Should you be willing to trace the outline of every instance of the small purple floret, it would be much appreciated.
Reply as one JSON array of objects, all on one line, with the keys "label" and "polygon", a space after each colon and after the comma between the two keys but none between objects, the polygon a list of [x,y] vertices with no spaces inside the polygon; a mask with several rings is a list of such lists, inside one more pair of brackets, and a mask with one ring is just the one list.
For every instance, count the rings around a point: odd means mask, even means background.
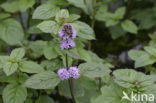
[{"label": "small purple floret", "polygon": [[80,74],[79,73],[79,69],[76,67],[70,67],[68,71],[70,75],[70,77],[74,78],[75,79],[79,78]]},{"label": "small purple floret", "polygon": [[76,38],[76,34],[77,36],[76,31],[75,29],[74,29],[72,25],[68,24],[65,24],[62,28],[58,33],[60,37],[64,40],[65,39],[69,39],[69,38],[73,39]]},{"label": "small purple floret", "polygon": [[61,80],[66,80],[70,78],[70,75],[66,68],[62,68],[60,69],[59,69],[57,73],[58,73],[58,77],[59,76]]},{"label": "small purple floret", "polygon": [[69,40],[63,40],[61,41],[61,45],[60,45],[62,50],[67,49],[74,47],[75,47],[75,42],[71,39],[67,39]]}]

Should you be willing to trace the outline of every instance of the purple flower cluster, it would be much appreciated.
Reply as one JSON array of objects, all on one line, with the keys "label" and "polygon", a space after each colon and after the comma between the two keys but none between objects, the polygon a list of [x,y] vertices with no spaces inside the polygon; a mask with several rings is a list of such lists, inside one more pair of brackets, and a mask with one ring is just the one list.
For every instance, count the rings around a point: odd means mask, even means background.
[{"label": "purple flower cluster", "polygon": [[67,70],[66,68],[62,68],[58,70],[58,76],[59,76],[61,80],[68,80],[70,78],[74,78],[75,79],[79,78],[80,74],[79,75],[79,71],[77,67],[71,67]]},{"label": "purple flower cluster", "polygon": [[75,30],[72,25],[68,24],[65,24],[62,28],[58,33],[59,35],[62,39],[60,46],[62,50],[67,49],[74,47],[75,47],[75,42],[72,40],[77,37],[75,36],[77,35]]},{"label": "purple flower cluster", "polygon": [[66,68],[62,68],[58,70],[58,74],[61,80],[65,80],[66,78],[66,80],[70,78],[70,75]]}]

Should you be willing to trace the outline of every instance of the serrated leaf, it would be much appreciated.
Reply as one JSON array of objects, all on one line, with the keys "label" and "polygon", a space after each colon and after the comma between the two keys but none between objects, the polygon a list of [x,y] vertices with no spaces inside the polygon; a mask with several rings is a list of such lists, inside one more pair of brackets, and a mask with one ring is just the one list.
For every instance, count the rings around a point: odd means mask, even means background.
[{"label": "serrated leaf", "polygon": [[133,60],[137,60],[138,58],[139,57],[143,55],[149,55],[145,52],[140,50],[131,50],[128,52],[128,56]]},{"label": "serrated leaf", "polygon": [[68,10],[64,9],[60,10],[56,15],[55,20],[58,22],[63,23],[64,22],[69,18],[69,14]]},{"label": "serrated leaf", "polygon": [[23,61],[18,65],[20,65],[19,69],[23,72],[30,73],[39,73],[44,71],[43,67],[36,63],[37,62],[29,61]]},{"label": "serrated leaf", "polygon": [[114,84],[110,86],[105,86],[101,88],[102,94],[103,95],[100,95],[97,97],[91,100],[93,101],[90,103],[130,103],[130,101],[123,99],[122,101],[123,94],[122,94],[124,90],[125,89],[123,89],[115,84]]},{"label": "serrated leaf", "polygon": [[24,33],[22,27],[20,23],[13,19],[9,19],[2,21],[0,24],[0,38],[10,45],[16,45],[21,43],[24,38]]},{"label": "serrated leaf", "polygon": [[0,13],[0,20],[7,18],[11,16],[9,13]]},{"label": "serrated leaf", "polygon": [[18,1],[13,1],[11,2],[6,2],[0,5],[2,9],[3,8],[5,11],[13,13],[18,11],[19,10]]},{"label": "serrated leaf", "polygon": [[52,33],[57,34],[59,29],[59,28],[56,23],[56,22],[49,20],[48,21],[44,21],[42,22],[38,25],[37,26],[39,29],[46,33]]},{"label": "serrated leaf", "polygon": [[[32,7],[35,3],[35,0],[19,0],[18,4],[19,8],[20,11],[23,12],[27,10],[27,9]],[[17,5],[16,4],[16,6],[17,6]]]},{"label": "serrated leaf", "polygon": [[110,27],[109,30],[111,34],[111,37],[114,39],[116,39],[120,37],[125,35],[126,33],[121,27],[120,25],[117,25]]},{"label": "serrated leaf", "polygon": [[115,12],[115,17],[119,19],[122,19],[126,11],[126,7],[122,7],[118,8]]},{"label": "serrated leaf", "polygon": [[20,11],[23,12],[27,10],[27,9],[31,7],[35,4],[35,0],[17,0],[19,1],[15,1],[7,2],[3,3],[1,6],[5,11],[13,13],[16,12]]},{"label": "serrated leaf", "polygon": [[78,48],[78,52],[82,58],[84,60],[89,62],[90,60],[91,62],[91,58],[88,52],[89,51],[87,51],[84,49]]},{"label": "serrated leaf", "polygon": [[8,85],[4,88],[2,96],[3,98],[4,103],[24,103],[25,100],[27,96],[27,89],[21,86],[22,85],[14,84],[10,84]]},{"label": "serrated leaf", "polygon": [[0,56],[0,69],[4,67],[2,66],[9,60],[9,56]]},{"label": "serrated leaf", "polygon": [[60,81],[59,77],[54,72],[50,71],[47,71],[37,74],[34,75],[29,78],[24,84],[25,87],[36,89],[44,89],[53,88],[58,85],[58,84]]},{"label": "serrated leaf", "polygon": [[57,51],[56,51],[54,47],[49,47],[45,48],[44,52],[44,56],[48,59],[50,60],[51,59],[55,58],[59,55]]},{"label": "serrated leaf", "polygon": [[149,54],[154,56],[155,58],[156,56],[156,48],[151,46],[146,46],[145,48],[144,46],[145,52],[146,50]]},{"label": "serrated leaf", "polygon": [[145,52],[140,50],[132,50],[128,52],[128,56],[129,55],[131,59],[135,61],[135,68],[136,68],[148,65],[153,64],[156,60],[156,59],[152,57],[152,56]]},{"label": "serrated leaf", "polygon": [[43,55],[44,49],[47,45],[47,42],[46,41],[38,40],[37,41],[33,41],[29,42],[28,48],[29,47],[32,51],[31,56],[33,56],[34,58],[41,57],[39,56]]},{"label": "serrated leaf", "polygon": [[138,30],[138,28],[135,23],[134,23],[130,20],[126,20],[122,22],[121,25],[124,30],[131,33],[136,34],[137,34]]},{"label": "serrated leaf", "polygon": [[125,13],[125,9],[126,11],[125,7],[118,8],[115,12],[116,13],[109,12],[108,7],[107,5],[103,5],[105,6],[101,6],[97,12],[96,15],[96,19],[102,21],[104,21],[105,22],[107,27],[114,26],[118,24],[123,17]]},{"label": "serrated leaf", "polygon": [[82,59],[82,58],[77,51],[77,49],[72,49],[68,51],[67,50],[67,55],[68,55],[73,58],[76,59]]},{"label": "serrated leaf", "polygon": [[41,62],[41,65],[47,70],[52,70],[53,71],[61,68],[62,67],[63,67],[62,61],[58,59],[53,59],[50,61],[46,60]]},{"label": "serrated leaf", "polygon": [[6,62],[3,66],[3,70],[7,76],[11,75],[12,74],[17,70],[18,66],[18,64],[16,63]]},{"label": "serrated leaf", "polygon": [[77,21],[73,23],[72,24],[76,30],[77,31],[77,35],[81,37],[82,38],[89,40],[91,40],[95,39],[95,35],[93,30],[89,25],[85,23],[80,21]]},{"label": "serrated leaf", "polygon": [[33,16],[32,18],[35,19],[48,19],[55,16],[56,14],[59,10],[59,8],[53,5],[47,4],[42,4],[41,6],[37,7],[38,8],[34,11]]},{"label": "serrated leaf", "polygon": [[110,70],[102,64],[100,63],[89,62],[87,63],[83,63],[79,65],[80,74],[89,78],[93,78],[102,77],[108,73],[110,73]]},{"label": "serrated leaf", "polygon": [[[71,94],[68,81],[62,81],[59,85],[59,93],[64,96],[71,97]],[[74,81],[74,89],[73,87],[74,91],[75,97],[80,97],[84,96],[84,90],[82,86],[78,84],[81,84],[76,81]]]},{"label": "serrated leaf", "polygon": [[144,55],[140,56],[137,60],[136,58],[135,64],[135,68],[141,67],[152,64],[156,61],[156,59],[149,55]]},{"label": "serrated leaf", "polygon": [[138,87],[138,89],[146,88],[148,86],[152,85],[154,82],[154,78],[153,80],[152,76],[146,75],[140,72],[137,72],[133,70],[129,69],[118,69],[120,70],[115,70],[113,73],[113,74],[115,77],[115,82],[119,85],[125,88],[132,88],[136,86]]},{"label": "serrated leaf", "polygon": [[25,52],[24,48],[19,48],[15,49],[11,52],[10,57],[12,59],[22,59],[24,57],[25,53]]},{"label": "serrated leaf", "polygon": [[82,9],[85,13],[89,15],[90,13],[90,16],[93,10],[92,3],[93,5],[93,0],[78,0],[80,1],[74,0],[68,0],[69,3],[77,7]]},{"label": "serrated leaf", "polygon": [[50,97],[46,95],[41,95],[38,99],[38,101],[37,99],[35,103],[54,103],[53,99]]},{"label": "serrated leaf", "polygon": [[67,22],[72,22],[80,18],[80,15],[75,14],[71,14],[70,16],[69,14],[69,20],[68,18]]}]

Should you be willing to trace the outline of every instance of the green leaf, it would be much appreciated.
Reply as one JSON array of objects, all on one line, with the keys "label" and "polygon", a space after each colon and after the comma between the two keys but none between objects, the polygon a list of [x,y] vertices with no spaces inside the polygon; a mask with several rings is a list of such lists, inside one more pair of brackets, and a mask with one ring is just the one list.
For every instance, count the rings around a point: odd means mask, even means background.
[{"label": "green leaf", "polygon": [[53,71],[61,68],[62,67],[63,67],[62,61],[59,59],[54,59],[50,61],[46,60],[42,61],[41,65],[47,70],[52,70]]},{"label": "green leaf", "polygon": [[18,48],[16,49],[15,49],[11,52],[10,57],[12,59],[18,59],[16,60],[21,59],[24,57],[25,53],[25,52],[24,48]]},{"label": "green leaf", "polygon": [[110,73],[110,70],[102,64],[101,63],[89,62],[87,63],[83,63],[79,65],[80,74],[89,78],[93,78],[102,77],[108,73]]},{"label": "green leaf", "polygon": [[[32,7],[35,3],[35,0],[19,0],[18,5],[21,12],[23,12],[27,10],[27,9]],[[17,6],[17,5],[16,4],[16,6]]]},{"label": "green leaf", "polygon": [[74,0],[67,0],[70,4],[74,4],[73,5],[82,9],[87,13],[85,4],[84,0],[78,0],[80,1]]},{"label": "green leaf", "polygon": [[142,30],[145,29],[146,30],[151,28],[155,26],[156,25],[155,16],[155,10],[154,12],[155,5],[153,9],[149,8],[141,9],[142,8],[133,10],[131,18],[135,20],[139,21],[139,25],[138,28]]},{"label": "green leaf", "polygon": [[83,60],[87,61],[91,61],[91,58],[88,52],[89,51],[84,50],[86,49],[78,48],[78,52],[82,58]]},{"label": "green leaf", "polygon": [[[115,71],[114,70],[113,74],[115,77],[115,82],[119,85],[125,88],[135,88],[133,87],[137,86],[139,90],[147,87],[153,84],[155,80],[154,80],[152,76],[146,75],[140,72],[137,72],[133,70],[129,69],[120,69]],[[144,90],[146,90],[145,88]]]},{"label": "green leaf", "polygon": [[[71,99],[71,94],[68,81],[62,81],[59,85],[59,94],[63,96],[70,97]],[[74,88],[74,93],[75,97],[80,97],[84,96],[84,90],[82,86],[81,87],[80,83],[75,80],[74,81],[74,86],[73,90]]]},{"label": "green leaf", "polygon": [[22,85],[14,84],[10,84],[8,85],[4,88],[2,96],[3,98],[4,103],[24,103],[25,99],[26,101],[27,93],[27,89],[21,86]]},{"label": "green leaf", "polygon": [[29,42],[28,49],[29,47],[32,51],[31,56],[35,58],[40,57],[42,54],[43,56],[44,49],[47,45],[47,42],[46,41],[38,40],[37,41],[33,41]]},{"label": "green leaf", "polygon": [[156,56],[156,48],[155,48],[151,46],[146,46],[145,48],[144,46],[145,52],[146,50],[149,54],[154,56],[155,58]]},{"label": "green leaf", "polygon": [[53,47],[47,47],[44,51],[44,56],[48,59],[50,60],[51,59],[55,58],[59,55],[55,48]]},{"label": "green leaf", "polygon": [[12,74],[17,70],[18,66],[18,64],[16,63],[6,62],[3,66],[3,70],[7,76],[11,75]]},{"label": "green leaf", "polygon": [[138,30],[138,28],[135,23],[134,23],[130,20],[126,20],[122,22],[121,25],[124,30],[131,33],[136,34],[137,34]]},{"label": "green leaf", "polygon": [[3,8],[5,11],[13,13],[18,11],[19,10],[18,1],[13,1],[11,2],[6,2],[0,5],[2,9]]},{"label": "green leaf", "polygon": [[91,58],[92,63],[93,62],[100,63],[101,61],[101,64],[104,60],[99,57],[98,56],[98,55],[91,51],[88,51],[89,54]]},{"label": "green leaf", "polygon": [[9,13],[0,13],[0,20],[7,18],[11,16]]},{"label": "green leaf", "polygon": [[58,84],[60,81],[59,77],[54,72],[50,71],[44,71],[46,72],[42,72],[38,74],[36,74],[29,78],[24,84],[24,86],[29,87],[27,88],[40,89],[44,89],[53,88],[58,85]]},{"label": "green leaf", "polygon": [[152,56],[147,53],[143,51],[136,50],[132,50],[128,52],[128,54],[132,60],[135,60],[135,68],[136,68],[148,65],[153,64],[156,60],[156,59],[152,57]]},{"label": "green leaf", "polygon": [[117,25],[110,27],[109,30],[111,34],[111,37],[114,39],[116,39],[120,37],[125,35],[126,33],[121,27],[120,25]]},{"label": "green leaf", "polygon": [[126,11],[125,7],[118,8],[115,12],[116,13],[113,13],[109,12],[108,7],[107,5],[103,5],[105,6],[101,6],[97,12],[96,17],[97,20],[104,21],[105,22],[107,27],[114,26],[118,24],[123,17],[125,13],[125,9]]},{"label": "green leaf", "polygon": [[24,33],[21,25],[20,24],[20,23],[13,19],[9,19],[2,21],[0,24],[0,38],[10,45],[15,45],[21,43],[21,42],[24,38]]},{"label": "green leaf", "polygon": [[78,0],[80,1],[74,0],[68,0],[68,2],[76,7],[81,8],[86,14],[91,15],[93,11],[93,0]]},{"label": "green leaf", "polygon": [[135,68],[136,68],[148,65],[153,64],[156,60],[156,59],[149,55],[142,55],[142,56],[138,58],[135,62]]},{"label": "green leaf", "polygon": [[59,10],[59,8],[53,5],[48,4],[44,4],[42,5],[38,7],[37,8],[34,12],[33,15],[33,17],[31,18],[36,19],[49,19],[55,16],[56,14]]},{"label": "green leaf", "polygon": [[4,67],[2,66],[9,60],[9,56],[0,56],[0,69]]},{"label": "green leaf", "polygon": [[31,7],[35,4],[35,0],[19,0],[17,1],[6,2],[1,5],[1,6],[5,11],[13,13],[19,11],[23,12],[27,10],[27,9]]},{"label": "green leaf", "polygon": [[30,98],[26,99],[25,103],[33,103],[33,100],[31,98],[29,99]]},{"label": "green leaf", "polygon": [[33,34],[41,34],[42,32],[39,28],[35,27],[38,25],[33,25],[35,26],[31,26],[28,30],[28,33]]},{"label": "green leaf", "polygon": [[143,55],[149,55],[145,52],[140,50],[131,50],[128,52],[128,56],[133,60],[137,60],[138,58],[139,57]]},{"label": "green leaf", "polygon": [[126,7],[122,7],[118,8],[115,12],[115,14],[114,14],[117,19],[122,19],[126,11]]},{"label": "green leaf", "polygon": [[37,24],[37,26],[39,29],[46,33],[52,33],[57,34],[59,29],[56,23],[56,22],[49,20],[41,22],[38,26]]},{"label": "green leaf", "polygon": [[77,50],[78,49],[72,49],[68,51],[67,50],[67,55],[75,59],[82,59],[82,58],[79,54]]},{"label": "green leaf", "polygon": [[54,103],[53,99],[50,97],[46,95],[41,95],[35,103]]},{"label": "green leaf", "polygon": [[80,18],[80,15],[75,14],[71,14],[70,16],[69,14],[69,17],[67,21],[68,22],[73,22]]},{"label": "green leaf", "polygon": [[35,62],[31,61],[24,61],[20,62],[19,66],[20,65],[19,69],[23,72],[30,73],[39,73],[44,71],[45,70],[41,67],[43,66],[41,66]]},{"label": "green leaf", "polygon": [[100,95],[97,97],[91,100],[93,101],[90,103],[132,103],[129,101],[124,99],[122,100],[123,95],[124,97],[123,92],[125,90],[115,84],[110,85],[112,86],[105,86],[101,88],[102,94],[103,95]]},{"label": "green leaf", "polygon": [[93,30],[89,25],[85,23],[80,21],[77,21],[73,23],[72,24],[76,30],[77,31],[77,35],[81,37],[82,38],[89,40],[91,40],[95,39],[95,35]]},{"label": "green leaf", "polygon": [[56,15],[55,20],[58,22],[63,23],[64,22],[69,18],[69,14],[68,10],[64,9],[60,10]]}]

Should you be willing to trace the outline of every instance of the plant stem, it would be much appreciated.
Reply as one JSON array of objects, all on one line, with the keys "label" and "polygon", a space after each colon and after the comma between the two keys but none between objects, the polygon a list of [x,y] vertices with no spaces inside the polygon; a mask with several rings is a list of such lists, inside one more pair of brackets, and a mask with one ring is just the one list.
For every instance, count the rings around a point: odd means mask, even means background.
[{"label": "plant stem", "polygon": [[[73,103],[77,103],[76,102],[74,94],[74,80],[72,78],[68,80],[70,91],[72,98]],[[66,53],[66,68],[68,69],[69,68],[68,65],[68,55]]]},{"label": "plant stem", "polygon": [[99,88],[98,88],[100,92],[101,88],[101,84],[102,84],[101,78],[98,78],[99,82]]},{"label": "plant stem", "polygon": [[21,23],[23,29],[25,29],[22,16],[20,12],[19,13],[18,12]]},{"label": "plant stem", "polygon": [[[94,31],[95,20],[96,10],[96,0],[93,0],[93,4],[92,5],[93,7],[92,20],[91,26]],[[90,40],[88,43],[88,50],[91,50],[92,44]]]}]

